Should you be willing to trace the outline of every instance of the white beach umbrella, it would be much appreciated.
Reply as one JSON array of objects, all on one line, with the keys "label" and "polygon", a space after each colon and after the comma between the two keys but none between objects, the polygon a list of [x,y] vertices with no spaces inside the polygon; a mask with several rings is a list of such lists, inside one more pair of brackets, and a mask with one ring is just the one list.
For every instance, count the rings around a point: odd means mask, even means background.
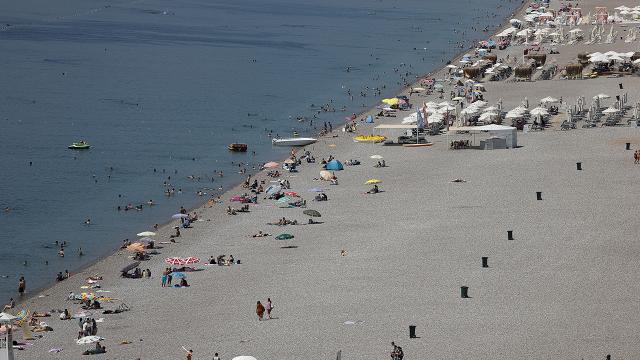
[{"label": "white beach umbrella", "polygon": [[414,112],[413,113],[406,117],[402,120],[402,124],[412,124],[417,122],[417,114],[418,113]]},{"label": "white beach umbrella", "polygon": [[474,102],[469,106],[473,106],[477,108],[483,107],[487,105],[487,102],[480,100]]},{"label": "white beach umbrella", "polygon": [[500,110],[495,106],[491,106],[486,108],[482,111],[487,112],[496,112]]},{"label": "white beach umbrella", "polygon": [[611,107],[608,108],[602,111],[605,114],[610,114],[617,113],[619,110],[615,108]]},{"label": "white beach umbrella", "polygon": [[436,112],[442,113],[451,112],[456,110],[456,107],[451,105],[447,105],[440,107]]},{"label": "white beach umbrella", "polygon": [[97,336],[86,336],[77,340],[76,343],[79,345],[84,345],[93,343],[105,340],[104,338]]},{"label": "white beach umbrella", "polygon": [[551,103],[555,103],[559,102],[559,100],[550,96],[548,97],[546,97],[540,100],[540,103],[545,104]]},{"label": "white beach umbrella", "polygon": [[511,111],[507,113],[505,117],[506,119],[510,119],[519,118],[523,117],[524,113],[516,112],[511,112]]},{"label": "white beach umbrella", "polygon": [[462,97],[458,96],[459,97],[455,97],[451,100],[454,101],[461,101],[465,99],[466,98]]},{"label": "white beach umbrella", "polygon": [[372,159],[383,159],[383,156],[379,155],[375,154],[377,155],[373,155],[369,157]]},{"label": "white beach umbrella", "polygon": [[457,69],[458,67],[458,66],[451,64],[450,64],[446,66],[447,68],[452,69]]},{"label": "white beach umbrella", "polygon": [[602,93],[599,94],[594,96],[593,98],[594,100],[599,99],[609,99],[610,97],[609,95]]},{"label": "white beach umbrella", "polygon": [[231,360],[258,360],[255,357],[251,356],[238,356],[236,357],[235,357]]},{"label": "white beach umbrella", "polygon": [[486,112],[482,114],[481,114],[479,118],[479,120],[484,121],[491,120],[497,117],[498,115],[497,113],[491,112]]},{"label": "white beach umbrella", "polygon": [[637,59],[633,61],[633,64],[640,64],[640,59]]},{"label": "white beach umbrella", "polygon": [[440,107],[448,106],[452,106],[452,104],[446,101],[440,103],[438,103],[437,106]]},{"label": "white beach umbrella", "polygon": [[460,112],[461,115],[473,115],[479,112],[479,110],[475,108],[471,107],[467,107],[469,108],[466,108],[461,111]]},{"label": "white beach umbrella", "polygon": [[549,114],[547,110],[545,108],[541,107],[536,107],[530,111],[530,114],[534,115],[545,116]]},{"label": "white beach umbrella", "polygon": [[439,123],[443,121],[444,119],[444,118],[443,114],[436,113],[428,117],[427,121],[429,122],[427,123]]}]

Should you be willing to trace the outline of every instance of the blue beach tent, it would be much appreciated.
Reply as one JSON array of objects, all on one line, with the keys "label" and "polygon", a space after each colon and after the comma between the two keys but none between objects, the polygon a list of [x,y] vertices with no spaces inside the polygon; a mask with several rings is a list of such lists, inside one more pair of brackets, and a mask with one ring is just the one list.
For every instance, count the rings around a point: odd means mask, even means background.
[{"label": "blue beach tent", "polygon": [[326,170],[330,170],[334,171],[338,170],[343,170],[344,168],[342,163],[337,160],[334,159],[326,164]]}]

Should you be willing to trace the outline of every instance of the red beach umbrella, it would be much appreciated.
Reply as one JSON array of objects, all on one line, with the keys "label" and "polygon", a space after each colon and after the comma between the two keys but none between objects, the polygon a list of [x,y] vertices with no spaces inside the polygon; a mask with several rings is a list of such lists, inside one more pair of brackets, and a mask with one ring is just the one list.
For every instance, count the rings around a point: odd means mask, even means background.
[{"label": "red beach umbrella", "polygon": [[171,265],[185,265],[184,260],[178,257],[169,257],[165,259],[165,262]]},{"label": "red beach umbrella", "polygon": [[196,257],[189,257],[181,259],[184,263],[185,264],[192,264],[200,262],[200,259]]}]

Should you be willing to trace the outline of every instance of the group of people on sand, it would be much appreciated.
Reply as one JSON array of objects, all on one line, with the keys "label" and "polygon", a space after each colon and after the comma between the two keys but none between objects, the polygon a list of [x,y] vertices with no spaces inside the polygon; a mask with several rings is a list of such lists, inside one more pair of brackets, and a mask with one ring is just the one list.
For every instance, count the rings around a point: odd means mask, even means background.
[{"label": "group of people on sand", "polygon": [[229,266],[233,265],[234,264],[240,264],[240,260],[236,260],[231,254],[228,258],[225,257],[227,256],[223,254],[216,257],[215,259],[213,255],[209,258],[208,264],[210,265]]},{"label": "group of people on sand", "polygon": [[298,221],[296,220],[289,220],[284,217],[275,222],[276,223],[268,223],[268,225],[286,226],[287,225],[298,225]]},{"label": "group of people on sand", "polygon": [[163,272],[161,278],[161,286],[164,287],[188,287],[190,286],[187,281],[185,277],[180,278],[180,282],[178,284],[174,284],[172,285],[174,269],[168,267],[163,270]]},{"label": "group of people on sand", "polygon": [[270,298],[268,298],[264,306],[260,301],[257,301],[256,309],[256,313],[258,317],[259,322],[260,321],[264,320],[264,316],[266,311],[267,319],[272,319],[272,311],[274,307]]}]

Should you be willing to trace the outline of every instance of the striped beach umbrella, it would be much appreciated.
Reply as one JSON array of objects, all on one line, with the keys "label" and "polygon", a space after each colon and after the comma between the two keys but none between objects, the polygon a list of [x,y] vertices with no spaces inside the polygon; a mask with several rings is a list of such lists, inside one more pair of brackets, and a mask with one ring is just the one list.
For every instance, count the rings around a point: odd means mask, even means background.
[{"label": "striped beach umbrella", "polygon": [[188,258],[184,258],[180,259],[182,260],[184,264],[192,264],[200,262],[200,259],[196,257],[186,257]]},{"label": "striped beach umbrella", "polygon": [[184,260],[178,257],[169,257],[165,259],[165,262],[171,265],[184,265]]}]

